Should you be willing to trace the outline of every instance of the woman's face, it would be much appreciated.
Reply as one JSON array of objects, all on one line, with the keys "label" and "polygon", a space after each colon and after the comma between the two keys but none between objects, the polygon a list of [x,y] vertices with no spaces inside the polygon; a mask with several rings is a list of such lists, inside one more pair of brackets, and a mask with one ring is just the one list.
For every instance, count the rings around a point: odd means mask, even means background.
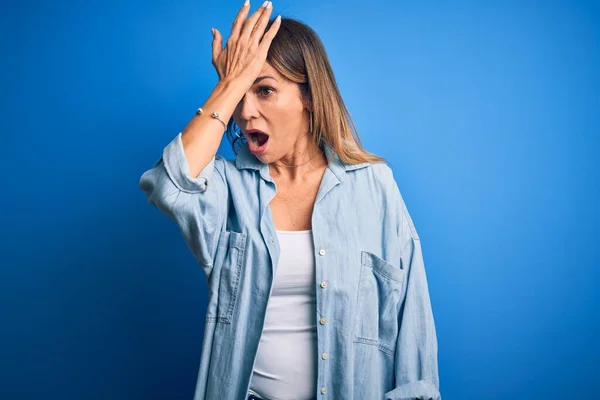
[{"label": "woman's face", "polygon": [[[266,62],[254,84],[241,100],[234,111],[233,116],[234,120],[246,138],[251,152],[264,163],[272,163],[292,152],[296,143],[309,138],[309,113],[302,100],[300,90],[296,83],[290,81],[283,77]],[[252,134],[252,130],[258,130],[263,134]]]}]

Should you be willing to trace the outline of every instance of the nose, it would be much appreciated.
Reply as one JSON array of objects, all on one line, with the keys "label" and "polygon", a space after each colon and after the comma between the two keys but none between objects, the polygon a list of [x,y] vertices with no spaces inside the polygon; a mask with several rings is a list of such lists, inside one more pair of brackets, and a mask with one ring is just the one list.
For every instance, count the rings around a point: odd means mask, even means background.
[{"label": "nose", "polygon": [[257,118],[259,115],[257,105],[253,96],[245,94],[236,107],[236,112],[238,116],[241,120],[248,121]]}]

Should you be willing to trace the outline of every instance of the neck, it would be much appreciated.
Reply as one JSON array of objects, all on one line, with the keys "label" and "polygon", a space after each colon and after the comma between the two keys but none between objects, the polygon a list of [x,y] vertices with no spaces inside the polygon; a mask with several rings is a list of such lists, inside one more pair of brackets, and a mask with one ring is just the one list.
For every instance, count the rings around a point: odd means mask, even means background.
[{"label": "neck", "polygon": [[279,177],[291,181],[300,179],[311,172],[322,168],[327,165],[327,159],[323,151],[311,141],[308,141],[307,145],[300,149],[295,147],[292,151],[285,156],[274,162],[269,164],[271,177]]}]

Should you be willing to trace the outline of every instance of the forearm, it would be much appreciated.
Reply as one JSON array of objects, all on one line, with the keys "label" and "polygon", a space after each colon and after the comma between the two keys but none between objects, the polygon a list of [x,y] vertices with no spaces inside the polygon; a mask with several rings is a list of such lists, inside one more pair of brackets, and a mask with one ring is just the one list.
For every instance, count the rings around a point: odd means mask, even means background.
[{"label": "forearm", "polygon": [[236,80],[221,80],[215,87],[206,101],[202,106],[203,114],[194,116],[182,132],[182,143],[185,155],[189,168],[190,177],[195,178],[208,165],[211,160],[215,156],[225,130],[222,124],[216,119],[211,117],[211,112],[219,112],[219,118],[226,123],[231,117],[237,105],[244,95],[247,88],[243,82]]}]

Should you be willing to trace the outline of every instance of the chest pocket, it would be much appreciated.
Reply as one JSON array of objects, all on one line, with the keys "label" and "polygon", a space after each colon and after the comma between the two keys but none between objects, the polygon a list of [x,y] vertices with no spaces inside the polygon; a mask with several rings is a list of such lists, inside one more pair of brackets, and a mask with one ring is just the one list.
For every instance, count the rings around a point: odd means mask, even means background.
[{"label": "chest pocket", "polygon": [[398,316],[400,309],[405,271],[389,263],[371,252],[361,251],[361,267],[357,297],[357,309],[354,330],[354,340],[361,343],[378,346],[380,350],[394,355],[399,327],[398,322]]},{"label": "chest pocket", "polygon": [[212,322],[231,323],[237,297],[242,266],[244,258],[247,234],[231,231],[223,231],[219,237],[213,270],[209,282],[209,302],[206,315],[206,322]]}]

